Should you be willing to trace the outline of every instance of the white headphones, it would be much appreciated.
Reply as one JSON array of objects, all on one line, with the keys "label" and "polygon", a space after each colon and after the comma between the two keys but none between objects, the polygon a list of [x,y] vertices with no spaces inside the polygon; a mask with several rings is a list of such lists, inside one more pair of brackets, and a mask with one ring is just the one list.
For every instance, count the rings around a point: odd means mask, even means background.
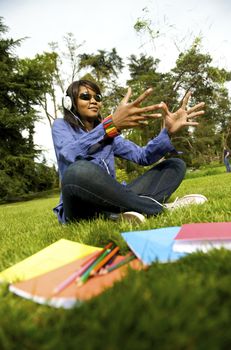
[{"label": "white headphones", "polygon": [[63,107],[69,111],[71,111],[72,105],[72,101],[70,97],[70,96],[65,95],[62,100],[63,106]]},{"label": "white headphones", "polygon": [[81,125],[85,128],[84,124],[83,123],[79,117],[77,116],[71,111],[72,107],[72,98],[71,100],[70,96],[65,95],[64,97],[63,95],[62,103],[64,108],[68,110]]}]

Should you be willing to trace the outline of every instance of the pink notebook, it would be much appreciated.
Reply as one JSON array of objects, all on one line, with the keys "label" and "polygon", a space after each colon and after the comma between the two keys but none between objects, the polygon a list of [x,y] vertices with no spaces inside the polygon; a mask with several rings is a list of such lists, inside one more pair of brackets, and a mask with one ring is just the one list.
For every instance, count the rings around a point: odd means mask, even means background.
[{"label": "pink notebook", "polygon": [[211,249],[215,248],[218,249],[222,247],[227,249],[231,249],[231,222],[213,222],[211,223],[200,223],[184,224],[176,236],[174,240],[173,251],[178,252],[183,252],[188,253],[198,251],[198,250],[206,252]]}]

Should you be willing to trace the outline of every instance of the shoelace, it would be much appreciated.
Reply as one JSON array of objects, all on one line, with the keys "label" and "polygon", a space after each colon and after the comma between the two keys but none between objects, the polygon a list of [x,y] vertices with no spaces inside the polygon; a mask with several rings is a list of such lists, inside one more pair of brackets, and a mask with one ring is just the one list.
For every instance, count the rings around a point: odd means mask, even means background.
[{"label": "shoelace", "polygon": [[167,205],[163,205],[166,209],[171,208],[173,208],[177,202],[179,198],[178,196],[174,201],[175,202],[170,203]]},{"label": "shoelace", "polygon": [[175,203],[178,201],[179,197],[177,197],[174,201],[174,202],[168,204],[170,205],[166,205],[159,202],[153,198],[148,196],[140,195],[140,197],[145,198],[147,198],[151,200],[162,207],[166,209],[174,207]]}]

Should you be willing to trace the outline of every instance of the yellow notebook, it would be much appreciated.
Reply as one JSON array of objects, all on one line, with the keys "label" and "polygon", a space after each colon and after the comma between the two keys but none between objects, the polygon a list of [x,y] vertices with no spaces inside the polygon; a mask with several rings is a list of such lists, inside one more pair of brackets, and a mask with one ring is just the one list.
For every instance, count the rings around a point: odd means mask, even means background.
[{"label": "yellow notebook", "polygon": [[12,283],[12,282],[24,280],[32,278],[57,268],[73,261],[76,259],[81,258],[89,254],[102,249],[96,247],[87,245],[65,239],[61,239],[31,256],[12,266],[8,268],[0,273],[0,282],[7,282]]}]

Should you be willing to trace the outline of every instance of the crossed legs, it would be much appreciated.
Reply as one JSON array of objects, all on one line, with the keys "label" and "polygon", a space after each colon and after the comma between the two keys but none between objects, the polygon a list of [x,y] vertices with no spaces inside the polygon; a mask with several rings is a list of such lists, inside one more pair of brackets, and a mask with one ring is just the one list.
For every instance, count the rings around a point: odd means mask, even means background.
[{"label": "crossed legs", "polygon": [[[69,166],[64,175],[62,183],[62,190],[64,209],[65,215],[68,221],[84,218],[91,218],[99,214],[104,214],[110,212],[115,213],[119,213],[127,211],[136,211],[149,216],[159,214],[163,209],[160,203],[164,203],[178,187],[184,178],[186,168],[185,164],[182,160],[175,158],[171,158],[156,165],[126,186],[122,185],[108,174],[99,166],[85,160],[79,160]],[[153,201],[154,198],[157,202]]]}]

